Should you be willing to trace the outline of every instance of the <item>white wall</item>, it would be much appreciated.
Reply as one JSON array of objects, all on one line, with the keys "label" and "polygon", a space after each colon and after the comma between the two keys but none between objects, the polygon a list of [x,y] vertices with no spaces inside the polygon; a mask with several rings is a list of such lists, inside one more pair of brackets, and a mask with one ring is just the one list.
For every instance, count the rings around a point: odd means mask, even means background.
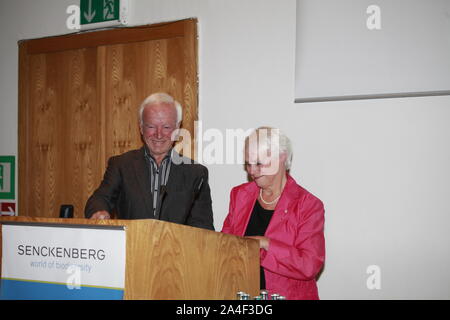
[{"label": "white wall", "polygon": [[[450,96],[301,104],[294,104],[295,0],[134,0],[130,21],[133,26],[192,17],[199,18],[200,116],[204,129],[217,128],[224,132],[228,128],[249,128],[265,124],[280,127],[292,138],[295,152],[292,173],[298,182],[322,199],[326,207],[327,262],[319,283],[319,291],[322,299],[411,299],[450,299],[450,247],[450,205],[448,201],[450,174],[450,127],[447,123],[450,118]],[[17,40],[67,33],[65,8],[77,1],[17,0],[0,4],[0,22],[1,56],[0,89],[2,100],[0,111],[0,154],[17,154]],[[245,182],[246,176],[241,165],[209,165],[216,227],[220,230],[227,212],[230,187]],[[366,286],[366,267],[377,264],[381,269],[381,290],[368,290]]]}]

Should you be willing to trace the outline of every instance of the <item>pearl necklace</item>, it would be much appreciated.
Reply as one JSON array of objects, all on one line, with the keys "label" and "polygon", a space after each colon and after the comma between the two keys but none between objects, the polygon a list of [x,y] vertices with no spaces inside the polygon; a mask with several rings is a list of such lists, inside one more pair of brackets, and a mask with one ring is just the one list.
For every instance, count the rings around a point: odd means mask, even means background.
[{"label": "pearl necklace", "polygon": [[262,202],[267,205],[271,205],[278,201],[279,197],[280,199],[281,194],[276,198],[273,200],[269,202],[268,202],[263,199],[262,193],[262,189],[260,189],[260,193],[259,195]]}]

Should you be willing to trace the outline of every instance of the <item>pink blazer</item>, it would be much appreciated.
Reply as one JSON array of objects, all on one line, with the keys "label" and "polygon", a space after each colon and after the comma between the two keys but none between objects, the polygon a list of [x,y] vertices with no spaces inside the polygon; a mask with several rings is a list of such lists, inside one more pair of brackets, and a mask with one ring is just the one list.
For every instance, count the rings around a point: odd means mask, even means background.
[{"label": "pink blazer", "polygon": [[[287,181],[284,189],[265,234],[270,240],[269,249],[260,251],[260,264],[264,268],[267,290],[271,293],[278,293],[289,299],[319,299],[316,281],[316,277],[324,264],[325,256],[324,223],[324,208],[322,203],[319,199],[297,184],[291,176],[287,175]],[[249,182],[233,188],[230,195],[229,212],[224,222],[222,232],[239,236],[243,236],[247,227],[253,208],[258,196],[259,189],[255,182]]]}]

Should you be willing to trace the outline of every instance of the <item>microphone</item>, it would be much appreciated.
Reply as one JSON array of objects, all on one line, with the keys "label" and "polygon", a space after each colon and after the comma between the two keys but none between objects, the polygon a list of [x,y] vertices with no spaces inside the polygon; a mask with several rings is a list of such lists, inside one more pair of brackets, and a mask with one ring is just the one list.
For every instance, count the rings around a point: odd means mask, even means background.
[{"label": "microphone", "polygon": [[73,205],[61,205],[60,209],[60,213],[59,217],[62,218],[73,218],[73,215],[74,209]]},{"label": "microphone", "polygon": [[194,200],[196,199],[199,194],[204,181],[204,177],[200,177],[200,178],[196,180],[201,180],[198,183],[194,184],[194,190],[193,194]]},{"label": "microphone", "polygon": [[166,195],[167,195],[167,189],[166,185],[161,185],[159,190],[160,196],[159,202],[155,213],[155,217],[158,221],[160,218],[160,217],[162,206],[164,200]]},{"label": "microphone", "polygon": [[204,180],[202,176],[200,180],[200,181],[196,189],[197,192],[199,192],[202,186]]}]

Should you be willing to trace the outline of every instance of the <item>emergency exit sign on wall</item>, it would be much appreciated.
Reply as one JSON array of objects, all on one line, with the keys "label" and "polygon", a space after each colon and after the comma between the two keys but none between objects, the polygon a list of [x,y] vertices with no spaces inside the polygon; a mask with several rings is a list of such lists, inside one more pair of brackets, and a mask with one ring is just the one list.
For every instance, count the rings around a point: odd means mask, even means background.
[{"label": "emergency exit sign on wall", "polygon": [[15,199],[15,156],[0,156],[0,199],[11,199],[11,200]]},{"label": "emergency exit sign on wall", "polygon": [[120,10],[121,12],[120,0],[80,0],[80,21],[82,26],[87,25],[107,22],[120,21]]}]

